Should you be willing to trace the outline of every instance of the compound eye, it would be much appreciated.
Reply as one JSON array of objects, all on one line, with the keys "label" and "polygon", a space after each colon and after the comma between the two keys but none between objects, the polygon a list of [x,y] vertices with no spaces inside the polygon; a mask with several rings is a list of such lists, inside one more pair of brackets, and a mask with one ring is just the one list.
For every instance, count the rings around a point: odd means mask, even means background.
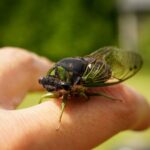
[{"label": "compound eye", "polygon": [[59,78],[63,81],[67,80],[66,79],[66,72],[65,68],[64,68],[60,66],[57,67],[57,71]]},{"label": "compound eye", "polygon": [[48,75],[53,76],[55,76],[55,68],[51,69],[48,73]]}]

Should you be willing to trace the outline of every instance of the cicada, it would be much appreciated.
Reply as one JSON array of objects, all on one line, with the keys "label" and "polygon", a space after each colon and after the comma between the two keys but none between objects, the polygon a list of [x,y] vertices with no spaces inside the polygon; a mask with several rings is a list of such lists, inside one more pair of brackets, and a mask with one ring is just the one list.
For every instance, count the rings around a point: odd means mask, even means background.
[{"label": "cicada", "polygon": [[114,85],[124,81],[131,77],[139,71],[142,65],[142,59],[140,55],[134,52],[130,51],[126,51],[113,47],[103,47],[105,48],[101,48],[94,52],[90,54],[83,57],[73,57],[65,58],[57,62],[48,72],[46,76],[39,79],[39,83],[49,92],[41,98],[43,98],[47,97],[54,98],[60,98],[62,99],[61,106],[61,113],[59,118],[59,122],[61,122],[62,116],[63,113],[66,105],[66,103],[69,98],[69,97],[78,95],[79,96],[89,97],[90,96],[105,96],[105,97],[113,99],[112,97],[103,93],[90,93],[88,89],[88,88],[93,87],[101,87]]}]

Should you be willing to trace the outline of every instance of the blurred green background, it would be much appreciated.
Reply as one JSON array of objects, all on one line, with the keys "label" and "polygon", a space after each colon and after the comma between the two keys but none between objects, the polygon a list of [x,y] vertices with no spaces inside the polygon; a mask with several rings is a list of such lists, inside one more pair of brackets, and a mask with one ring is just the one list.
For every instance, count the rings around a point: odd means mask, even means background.
[{"label": "blurred green background", "polygon": [[[116,0],[77,0],[73,1],[67,0],[33,0],[29,1],[25,0],[0,0],[0,47],[7,46],[13,46],[25,48],[38,54],[45,56],[54,61],[56,61],[62,58],[70,56],[83,56],[99,48],[100,47],[114,45],[124,48],[119,41],[120,30],[119,29],[119,18],[120,14],[128,14],[128,12],[122,13],[121,9],[118,9]],[[150,98],[149,86],[150,80],[149,76],[150,54],[150,13],[142,11],[143,12],[133,13],[138,19],[138,24],[137,37],[138,41],[137,46],[139,51],[142,55],[144,60],[144,66],[140,73],[125,83],[130,85],[136,89],[148,99]],[[133,147],[130,145],[137,143],[142,143],[145,147],[150,140],[150,130],[139,133],[127,131],[118,135],[96,148],[96,150],[100,149],[103,150],[122,150],[122,148]],[[28,107],[35,104],[40,97],[40,93],[32,93],[27,96],[25,102],[19,107]],[[137,150],[135,147],[129,150]]]},{"label": "blurred green background", "polygon": [[39,0],[33,0],[29,1],[23,0],[1,0],[0,5],[0,42],[0,46],[4,46],[7,45],[21,47],[31,50],[39,54],[44,55],[48,57],[53,60],[58,60],[63,57],[72,56],[83,55],[102,46],[108,45],[112,45],[117,43],[117,36],[116,17],[115,3],[111,0],[109,3],[104,1],[94,0],[95,1],[87,0],[77,0],[73,1],[67,0],[43,0],[42,2]]}]

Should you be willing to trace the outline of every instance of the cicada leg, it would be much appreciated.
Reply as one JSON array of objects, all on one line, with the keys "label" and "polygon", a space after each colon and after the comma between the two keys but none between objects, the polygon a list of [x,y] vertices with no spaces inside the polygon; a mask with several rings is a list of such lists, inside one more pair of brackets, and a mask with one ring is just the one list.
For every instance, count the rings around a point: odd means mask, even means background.
[{"label": "cicada leg", "polygon": [[122,102],[122,100],[121,99],[117,99],[117,98],[111,96],[104,93],[98,93],[100,92],[96,93],[87,93],[88,96],[102,96],[108,99],[110,99],[114,101],[118,101]]},{"label": "cicada leg", "polygon": [[65,94],[62,99],[61,108],[61,112],[59,118],[59,124],[57,128],[58,131],[60,127],[63,114],[63,113],[65,109],[68,97],[68,94]]},{"label": "cicada leg", "polygon": [[41,97],[39,101],[39,105],[43,100],[43,99],[48,98],[58,98],[59,97],[58,94],[50,92],[48,93],[47,93],[42,96]]},{"label": "cicada leg", "polygon": [[78,94],[86,100],[89,100],[89,96],[84,93],[85,92],[81,92]]}]

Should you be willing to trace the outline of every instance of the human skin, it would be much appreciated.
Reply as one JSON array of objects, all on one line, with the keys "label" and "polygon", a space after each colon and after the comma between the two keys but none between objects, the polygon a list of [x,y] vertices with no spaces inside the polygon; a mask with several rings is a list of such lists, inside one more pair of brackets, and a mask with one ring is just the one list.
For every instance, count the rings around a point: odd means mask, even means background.
[{"label": "human skin", "polygon": [[0,53],[0,107],[1,105],[0,114],[0,149],[7,150],[45,150],[54,149],[77,150],[91,149],[107,140],[119,132],[126,130],[142,130],[147,129],[150,125],[150,107],[145,98],[134,90],[122,84],[112,86],[103,88],[93,88],[89,90],[93,91],[104,92],[109,95],[121,100],[121,102],[117,100],[112,100],[102,97],[92,97],[87,101],[84,99],[79,97],[70,99],[64,112],[59,130],[55,130],[59,125],[58,121],[61,110],[60,105],[60,100],[51,99],[51,100],[35,106],[18,110],[14,110],[21,102],[25,95],[30,91],[35,91],[42,90],[42,87],[37,82],[39,77],[45,74],[52,65],[52,63],[45,58],[41,57],[27,51],[17,48],[7,47],[9,48],[1,48]]}]

